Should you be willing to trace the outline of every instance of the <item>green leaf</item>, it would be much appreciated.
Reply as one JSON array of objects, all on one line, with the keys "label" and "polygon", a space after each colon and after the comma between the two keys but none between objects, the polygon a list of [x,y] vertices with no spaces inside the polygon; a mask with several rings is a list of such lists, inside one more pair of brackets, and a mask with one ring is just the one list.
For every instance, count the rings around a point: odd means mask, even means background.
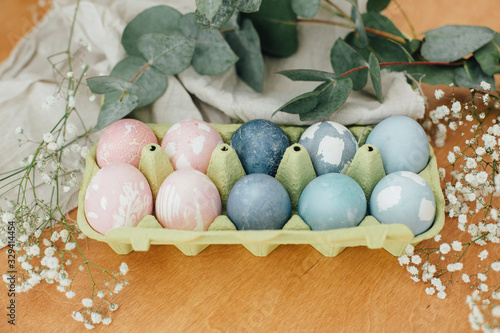
[{"label": "green leaf", "polygon": [[[380,31],[386,32],[399,37],[406,38],[390,19],[380,13],[376,12],[368,12],[361,15],[365,27]],[[367,34],[370,36],[370,33]]]},{"label": "green leaf", "polygon": [[273,113],[273,115],[280,111],[291,114],[300,114],[309,112],[313,110],[316,106],[318,102],[318,96],[324,91],[311,91],[313,92],[308,92],[300,95],[294,98],[286,103]]},{"label": "green leaf", "polygon": [[343,78],[338,80],[330,82],[325,88],[322,94],[319,95],[317,106],[310,112],[300,114],[300,120],[304,121],[321,119],[330,115],[339,109],[346,101],[352,90],[353,85],[350,78]]},{"label": "green leaf", "polygon": [[242,79],[245,82],[257,92],[262,92],[264,80],[264,62],[261,50],[259,37],[251,21],[247,18],[242,20],[241,27],[234,30],[226,31],[225,36],[226,40],[238,57],[239,59],[236,63],[236,69],[237,73]]},{"label": "green leaf", "polygon": [[[439,84],[448,85],[451,83],[455,84],[454,78],[455,72],[455,67],[451,66],[422,65],[411,65],[409,66],[405,66],[405,71],[410,75],[416,80],[426,83],[430,85],[437,85]],[[415,63],[418,64],[418,62]]]},{"label": "green leaf", "polygon": [[416,52],[420,47],[422,43],[420,40],[416,39],[412,39],[409,43],[408,45],[410,53],[412,54]]},{"label": "green leaf", "polygon": [[126,93],[124,94],[116,91],[106,95],[105,101],[100,110],[96,126],[94,128],[93,132],[95,132],[102,129],[116,121],[124,117],[137,107],[138,103],[138,96],[130,93]]},{"label": "green leaf", "polygon": [[286,70],[278,72],[277,73],[285,76],[293,81],[330,81],[344,78],[340,75],[333,73],[315,70],[307,70],[299,69],[297,70]]},{"label": "green leaf", "polygon": [[492,75],[500,72],[500,65],[499,67],[500,59],[500,33],[496,33],[494,39],[476,51],[474,55],[484,73],[488,75]]},{"label": "green leaf", "polygon": [[351,12],[351,18],[352,20],[355,24],[355,28],[360,41],[362,46],[364,47],[368,46],[368,38],[365,30],[363,21],[360,13],[357,8],[357,6],[353,6]]},{"label": "green leaf", "polygon": [[130,55],[142,56],[137,47],[137,42],[142,35],[148,33],[173,33],[178,32],[179,21],[182,15],[182,14],[170,6],[156,6],[145,10],[136,16],[125,28],[123,33],[121,42],[126,52]]},{"label": "green leaf", "polygon": [[[360,54],[359,54],[342,39],[338,38],[332,48],[330,54],[331,63],[335,73],[341,75],[355,68],[364,67],[368,67],[368,63],[363,58]],[[368,78],[368,69],[358,70],[346,76],[352,79],[354,90],[360,90],[365,86]]]},{"label": "green leaf", "polygon": [[263,0],[259,12],[244,15],[252,20],[252,22],[259,35],[261,42],[262,51],[269,55],[279,57],[286,57],[290,56],[296,52],[298,48],[298,37],[296,24],[297,17],[291,6],[290,0]]},{"label": "green leaf", "polygon": [[263,0],[238,0],[237,5],[237,9],[241,12],[248,13],[255,12],[259,11],[262,1]]},{"label": "green leaf", "polygon": [[495,36],[495,32],[487,27],[473,26],[447,25],[442,27],[426,32],[424,41],[421,48],[421,53],[424,58],[429,61],[442,62],[452,62],[460,59],[474,52],[492,40]]},{"label": "green leaf", "polygon": [[[378,36],[370,36],[370,42],[369,47],[372,52],[376,55],[380,63],[389,62],[413,62],[414,60],[406,48],[402,44],[387,38]],[[390,69],[393,70],[399,70],[398,67],[391,66]],[[366,55],[369,57],[369,54]]]},{"label": "green leaf", "polygon": [[368,0],[367,5],[367,11],[370,12],[370,11],[379,12],[385,9],[390,4],[391,0]]},{"label": "green leaf", "polygon": [[204,16],[210,23],[221,6],[223,1],[221,0],[196,0],[196,11],[203,16]]},{"label": "green leaf", "polygon": [[369,60],[369,68],[370,76],[376,95],[379,102],[381,103],[383,102],[382,91],[381,81],[380,66],[378,61],[376,57],[373,53],[370,53]]},{"label": "green leaf", "polygon": [[108,94],[117,92],[121,94],[125,91],[135,94],[137,94],[139,87],[135,84],[128,81],[122,78],[113,76],[95,76],[87,79],[87,83],[89,88],[93,93],[98,94]]},{"label": "green leaf", "polygon": [[455,81],[458,86],[462,87],[482,89],[480,85],[481,80],[491,84],[492,87],[495,87],[495,82],[494,77],[486,74],[482,71],[480,66],[475,58],[470,58],[465,62],[463,67],[455,68]]},{"label": "green leaf", "polygon": [[139,89],[137,93],[139,100],[137,107],[138,108],[151,104],[164,94],[167,88],[168,82],[166,75],[158,70],[150,66],[141,72],[140,72],[148,63],[144,58],[132,56],[122,60],[116,65],[111,72],[110,75],[120,77],[129,81],[138,73],[140,74],[135,78],[133,83],[139,86]]},{"label": "green leaf", "polygon": [[140,36],[138,43],[138,47],[142,55],[147,59],[149,63],[157,69],[168,75],[175,75],[185,70],[190,64],[195,48],[196,41],[193,39],[182,35],[157,33],[151,33]]},{"label": "green leaf", "polygon": [[197,24],[203,29],[217,29],[225,25],[230,19],[233,15],[235,11],[236,7],[236,0],[223,0],[215,15],[212,19],[208,19],[204,14],[197,10],[195,12],[195,19]]},{"label": "green leaf", "polygon": [[320,6],[321,0],[291,0],[291,3],[293,11],[299,16],[307,18],[312,18],[316,15],[318,11]]}]

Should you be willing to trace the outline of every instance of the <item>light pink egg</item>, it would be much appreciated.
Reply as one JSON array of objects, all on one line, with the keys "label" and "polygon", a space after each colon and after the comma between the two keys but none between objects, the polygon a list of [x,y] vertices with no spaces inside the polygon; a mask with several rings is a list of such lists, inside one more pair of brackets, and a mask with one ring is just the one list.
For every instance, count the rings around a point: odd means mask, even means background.
[{"label": "light pink egg", "polygon": [[117,162],[129,163],[137,168],[139,167],[140,158],[142,150],[146,145],[153,143],[158,144],[158,141],[153,131],[146,125],[138,120],[130,119],[122,119],[108,126],[103,132],[99,140],[96,153],[98,166],[102,168],[106,165]]},{"label": "light pink egg", "polygon": [[221,136],[211,125],[201,120],[185,120],[177,123],[171,126],[163,138],[161,146],[169,158],[175,170],[184,169],[194,169],[206,173],[208,168],[212,152],[218,145],[223,143]]},{"label": "light pink egg", "polygon": [[145,216],[153,213],[153,199],[151,189],[145,177],[138,169],[127,163],[115,163],[102,167],[90,181],[85,198],[85,214],[88,222],[93,229],[102,234],[106,234],[110,229],[121,227],[135,227],[141,220]]},{"label": "light pink egg", "polygon": [[199,171],[190,169],[176,170],[165,179],[160,188],[156,198],[156,217],[163,227],[171,229],[203,231],[201,230],[207,230],[210,225],[221,212],[221,199],[218,191],[216,187],[209,177]]}]

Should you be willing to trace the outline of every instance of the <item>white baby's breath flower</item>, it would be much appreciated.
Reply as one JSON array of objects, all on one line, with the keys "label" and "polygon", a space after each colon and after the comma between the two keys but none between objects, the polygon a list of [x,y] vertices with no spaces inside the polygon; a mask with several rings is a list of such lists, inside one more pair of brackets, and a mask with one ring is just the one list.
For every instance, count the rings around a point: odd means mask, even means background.
[{"label": "white baby's breath flower", "polygon": [[408,272],[413,275],[417,275],[418,273],[418,269],[417,267],[412,265],[413,266],[408,266],[407,269]]},{"label": "white baby's breath flower", "polygon": [[453,241],[451,245],[452,249],[455,251],[461,251],[462,249],[462,243],[458,241]]},{"label": "white baby's breath flower", "polygon": [[54,231],[52,235],[51,236],[50,240],[53,242],[56,242],[60,237],[60,235],[58,231]]},{"label": "white baby's breath flower", "polygon": [[487,292],[489,288],[487,284],[483,283],[480,283],[478,287],[480,291],[485,292]]},{"label": "white baby's breath flower", "polygon": [[491,268],[492,270],[497,272],[500,271],[500,262],[498,261],[496,261],[491,264]]},{"label": "white baby's breath flower", "polygon": [[431,295],[433,295],[436,291],[434,287],[429,287],[425,289],[426,294]]},{"label": "white baby's breath flower", "polygon": [[436,242],[439,242],[441,239],[441,234],[437,234],[434,238],[435,243]]},{"label": "white baby's breath flower", "polygon": [[87,156],[89,152],[89,148],[87,147],[82,147],[80,153],[81,157],[85,159]]},{"label": "white baby's breath flower", "polygon": [[91,330],[92,329],[96,327],[89,322],[85,322],[84,325],[87,329]]},{"label": "white baby's breath flower", "polygon": [[405,254],[401,256],[398,259],[399,263],[401,266],[403,265],[407,265],[411,262],[410,261],[409,257]]},{"label": "white baby's breath flower", "polygon": [[54,151],[58,149],[59,149],[59,145],[55,142],[51,142],[47,145],[47,149],[50,151]]},{"label": "white baby's breath flower", "polygon": [[15,133],[15,134],[19,135],[23,133],[23,128],[19,126],[17,128],[16,126]]},{"label": "white baby's breath flower", "polygon": [[412,263],[416,264],[416,265],[420,264],[422,260],[420,256],[416,255],[413,255],[411,258]]},{"label": "white baby's breath flower", "polygon": [[76,248],[76,243],[74,242],[68,242],[67,244],[66,242],[65,249],[65,250],[70,251]]},{"label": "white baby's breath flower", "polygon": [[439,89],[438,89],[434,91],[434,95],[437,100],[441,99],[444,95],[445,94],[443,90]]},{"label": "white baby's breath flower", "polygon": [[73,311],[72,316],[75,320],[79,322],[83,322],[84,321],[84,317],[83,317],[82,313],[78,312],[74,312]]},{"label": "white baby's breath flower", "polygon": [[91,308],[93,306],[93,302],[92,299],[88,298],[83,298],[82,301],[83,306],[89,308]]},{"label": "white baby's breath flower", "polygon": [[439,248],[439,250],[442,254],[446,254],[450,252],[450,245],[446,243],[442,243]]},{"label": "white baby's breath flower", "polygon": [[122,289],[123,288],[123,284],[119,283],[117,283],[115,284],[114,293],[119,293]]},{"label": "white baby's breath flower", "polygon": [[465,118],[466,120],[470,122],[471,121],[473,120],[473,116],[471,115],[467,115]]},{"label": "white baby's breath flower", "polygon": [[65,294],[68,299],[70,299],[74,297],[75,296],[75,292],[71,290],[69,292],[68,290]]},{"label": "white baby's breath flower", "polygon": [[106,325],[109,325],[111,322],[112,321],[111,318],[107,317],[105,317],[104,319],[103,317],[102,323]]},{"label": "white baby's breath flower", "polygon": [[4,212],[2,215],[2,221],[6,224],[15,220],[15,215],[9,212]]},{"label": "white baby's breath flower", "polygon": [[101,289],[99,292],[98,290],[97,297],[102,298],[104,298],[105,295],[103,291],[102,293]]},{"label": "white baby's breath flower", "polygon": [[67,123],[66,127],[66,131],[67,130],[69,134],[76,134],[77,132],[77,127],[72,123]]},{"label": "white baby's breath flower", "polygon": [[114,303],[112,303],[109,305],[109,309],[112,311],[116,311],[118,309],[118,305]]},{"label": "white baby's breath flower", "polygon": [[447,267],[448,271],[452,272],[461,270],[463,268],[463,264],[459,262],[456,262],[458,263],[448,264]]},{"label": "white baby's breath flower", "polygon": [[119,269],[121,274],[124,275],[126,275],[129,269],[127,264],[124,262],[122,262]]},{"label": "white baby's breath flower", "polygon": [[95,101],[96,98],[95,94],[91,94],[93,95],[90,95],[89,100],[90,101],[92,102]]},{"label": "white baby's breath flower", "polygon": [[456,101],[452,104],[451,108],[451,112],[452,110],[455,114],[456,113],[460,112],[461,108],[461,103],[459,101]]},{"label": "white baby's breath flower", "polygon": [[454,153],[450,151],[451,152],[448,152],[447,158],[450,164],[454,164],[456,160],[455,154]]},{"label": "white baby's breath flower", "polygon": [[440,291],[437,293],[437,297],[441,299],[445,299],[447,296],[446,292],[442,291]]},{"label": "white baby's breath flower", "polygon": [[478,273],[477,276],[479,280],[483,282],[487,280],[487,276],[483,273]]},{"label": "white baby's breath flower", "polygon": [[53,95],[51,95],[47,97],[43,105],[42,106],[43,109],[48,109],[52,107],[55,103],[56,99]]},{"label": "white baby's breath flower", "polygon": [[483,260],[487,258],[488,256],[488,251],[486,250],[484,250],[477,256],[481,259],[479,260]]},{"label": "white baby's breath flower", "polygon": [[496,317],[500,317],[500,306],[496,305],[498,306],[494,306],[491,313],[492,315],[492,316]]},{"label": "white baby's breath flower", "polygon": [[96,312],[93,312],[91,315],[91,317],[92,323],[97,324],[99,324],[102,320],[102,315]]},{"label": "white baby's breath flower", "polygon": [[54,141],[54,137],[52,133],[48,132],[49,133],[44,133],[43,136],[43,141],[48,144],[49,143],[53,142]]},{"label": "white baby's breath flower", "polygon": [[488,83],[484,81],[481,81],[480,84],[481,88],[485,90],[490,90],[491,88],[491,84]]}]

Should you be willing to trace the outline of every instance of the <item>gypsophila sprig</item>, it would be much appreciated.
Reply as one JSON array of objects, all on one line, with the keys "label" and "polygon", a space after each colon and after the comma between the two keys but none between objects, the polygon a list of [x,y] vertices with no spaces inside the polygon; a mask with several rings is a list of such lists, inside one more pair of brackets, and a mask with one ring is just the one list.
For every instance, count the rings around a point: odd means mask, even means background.
[{"label": "gypsophila sprig", "polygon": [[[469,320],[473,329],[487,332],[500,327],[500,261],[497,251],[487,251],[490,247],[494,249],[500,241],[500,221],[498,211],[500,191],[499,162],[500,128],[498,123],[500,107],[499,98],[490,92],[491,87],[489,83],[483,81],[478,85],[485,91],[470,89],[471,97],[466,103],[455,98],[455,87],[450,98],[446,98],[443,90],[435,90],[434,97],[444,103],[429,113],[429,118],[424,122],[424,126],[437,147],[444,147],[447,136],[459,137],[462,143],[455,146],[445,155],[449,164],[439,169],[446,203],[445,211],[451,219],[455,220],[460,234],[459,239],[444,239],[441,234],[434,237],[435,247],[427,248],[409,247],[410,253],[421,258],[421,262],[408,259],[408,252],[399,258],[399,264],[407,267],[411,279],[432,285],[425,288],[425,293],[440,298],[446,298],[446,288],[453,283],[463,283],[469,285],[472,294],[468,296],[466,301],[470,308]],[[467,265],[468,261],[476,262],[476,265]],[[458,278],[452,279],[455,274]]]},{"label": "gypsophila sprig", "polygon": [[[34,145],[34,151],[20,162],[20,168],[0,174],[0,195],[3,199],[8,196],[10,200],[3,200],[0,210],[0,247],[7,246],[7,251],[15,251],[17,261],[7,269],[18,273],[15,288],[16,293],[29,291],[42,282],[50,283],[69,300],[77,296],[72,289],[74,279],[80,274],[88,273],[91,279],[90,296],[82,299],[82,305],[86,310],[73,312],[72,317],[90,329],[101,323],[107,325],[111,323],[110,314],[116,306],[111,297],[122,290],[123,286],[129,283],[123,279],[129,268],[124,262],[117,272],[104,269],[87,260],[79,244],[85,238],[74,221],[64,215],[61,206],[61,196],[74,188],[79,188],[81,180],[78,175],[83,171],[85,158],[89,151],[91,129],[86,128],[78,109],[77,98],[83,91],[88,92],[85,82],[89,66],[85,64],[75,66],[85,53],[90,51],[89,43],[81,42],[78,50],[72,49],[73,34],[80,2],[77,0],[70,31],[67,49],[48,58],[58,85],[54,93],[41,102],[41,106],[47,113],[58,112],[54,109],[63,102],[64,107],[61,118],[39,138],[32,137],[21,127],[14,129],[21,146]],[[96,271],[103,274],[102,286],[96,283]],[[82,270],[72,266],[73,261],[82,261]],[[42,195],[40,183],[47,185],[42,189],[51,195],[47,198]],[[6,284],[10,284],[9,275],[3,273],[3,279]]]}]

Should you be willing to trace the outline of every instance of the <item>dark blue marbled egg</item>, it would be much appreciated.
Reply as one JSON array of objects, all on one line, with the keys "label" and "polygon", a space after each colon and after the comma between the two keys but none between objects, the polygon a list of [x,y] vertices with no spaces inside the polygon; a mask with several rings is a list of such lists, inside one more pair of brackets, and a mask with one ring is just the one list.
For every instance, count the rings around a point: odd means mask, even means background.
[{"label": "dark blue marbled egg", "polygon": [[344,126],[338,123],[330,121],[323,121],[311,125],[302,135],[299,142],[308,152],[317,175],[322,175],[328,173],[345,173],[355,154],[358,148],[357,142],[353,134]]},{"label": "dark blue marbled egg", "polygon": [[370,197],[370,212],[381,224],[392,224],[401,223],[407,225],[416,236],[428,230],[432,226],[435,216],[436,205],[434,196],[430,187],[422,177],[412,172],[406,171],[399,171],[389,174],[377,183]]},{"label": "dark blue marbled egg", "polygon": [[309,226],[313,230],[325,230],[354,227],[358,225],[365,217],[367,208],[367,203],[365,195],[362,189],[358,183],[347,175],[336,173],[329,173],[320,176],[311,181],[304,189],[300,197],[298,207],[298,214]]},{"label": "dark blue marbled egg", "polygon": [[286,149],[290,144],[289,139],[281,128],[275,124],[269,121],[261,119],[256,119],[245,123],[234,132],[230,144],[235,150],[247,174],[258,173],[263,173],[274,177]]},{"label": "dark blue marbled egg", "polygon": [[291,202],[288,193],[282,184],[274,178],[268,175],[260,173],[255,173],[241,178],[233,187],[228,197],[227,204],[227,216],[231,220],[238,230],[259,230],[282,229],[285,224],[291,217]]}]

